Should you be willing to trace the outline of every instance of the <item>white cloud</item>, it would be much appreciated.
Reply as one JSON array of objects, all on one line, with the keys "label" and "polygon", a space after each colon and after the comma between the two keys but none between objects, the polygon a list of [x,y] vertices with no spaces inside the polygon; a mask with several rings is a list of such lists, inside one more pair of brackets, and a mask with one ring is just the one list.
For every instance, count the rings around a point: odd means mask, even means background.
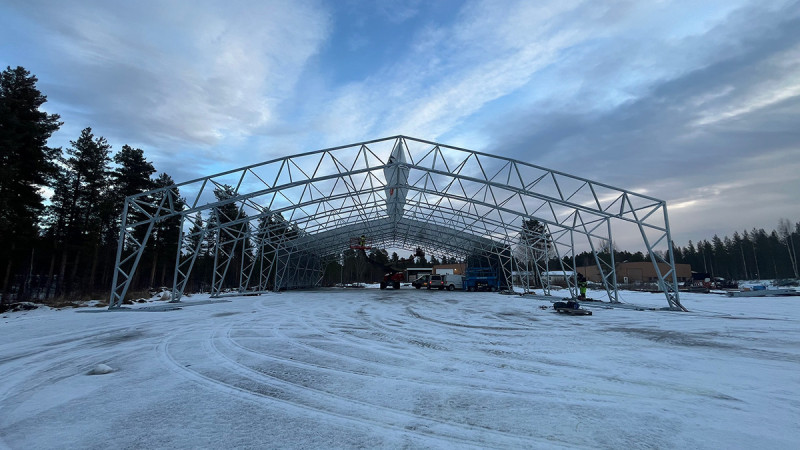
[{"label": "white cloud", "polygon": [[[474,113],[489,102],[507,95],[527,83],[534,72],[553,61],[559,50],[571,44],[577,37],[573,31],[555,32],[538,40],[532,38],[526,30],[536,29],[536,22],[523,24],[526,18],[537,18],[538,23],[545,23],[549,17],[569,11],[570,7],[554,1],[558,7],[529,7],[528,3],[522,2],[514,6],[520,14],[509,14],[506,8],[498,8],[487,3],[476,4],[468,8],[459,16],[459,20],[449,28],[429,27],[422,30],[413,40],[411,46],[412,51],[367,77],[362,81],[337,92],[324,114],[327,128],[342,129],[343,120],[359,123],[358,131],[372,130],[375,136],[403,133],[426,138],[434,138],[456,127],[461,119]],[[518,21],[508,21],[509,16],[517,17]],[[358,112],[354,111],[353,104],[360,105]]]},{"label": "white cloud", "polygon": [[[99,0],[65,3],[31,0],[12,4],[11,8],[39,27],[20,37],[52,70],[30,67],[47,86],[48,111],[62,114],[71,140],[88,124],[116,145],[141,143],[154,160],[175,166],[158,166],[179,180],[272,157],[402,133],[478,150],[487,150],[616,185],[669,200],[681,226],[723,220],[732,224],[748,221],[724,210],[742,194],[750,206],[798,183],[784,173],[791,164],[753,159],[753,153],[797,152],[796,119],[800,96],[800,49],[797,45],[797,3],[783,1],[635,2],[549,1],[473,1],[443,17],[445,8],[418,2],[349,3],[279,2],[111,2]],[[756,173],[723,163],[738,159],[758,168],[780,166],[780,183],[770,170],[758,173],[770,181],[746,187],[726,187],[724,181]],[[700,219],[712,209],[718,217]],[[325,8],[335,9],[336,23]]]},{"label": "white cloud", "polygon": [[736,119],[800,95],[800,77],[796,74],[800,73],[800,44],[788,50],[776,53],[761,63],[763,78],[756,80],[751,84],[738,91],[728,86],[717,96],[712,97],[713,101],[704,101],[708,108],[700,112],[700,118],[694,121],[693,125],[699,127],[715,124],[728,120]]},{"label": "white cloud", "polygon": [[[323,113],[332,128],[341,130],[344,116],[353,112],[352,105],[359,101],[357,131],[372,137],[401,133],[433,139],[445,134],[459,131],[467,118],[480,113],[491,103],[500,100],[510,108],[523,104],[527,107],[593,110],[607,110],[644,95],[654,82],[668,79],[710,63],[723,56],[715,55],[716,46],[697,46],[703,34],[723,20],[739,3],[723,2],[700,14],[694,14],[681,5],[663,4],[572,2],[505,2],[502,8],[492,1],[469,2],[458,14],[453,24],[446,26],[432,24],[419,31],[413,38],[407,53],[346,88],[332,94]],[[678,30],[663,23],[665,17],[689,22]]]},{"label": "white cloud", "polygon": [[[142,134],[144,141],[187,141],[209,146],[227,137],[245,135],[274,121],[277,105],[294,95],[297,81],[310,58],[316,54],[329,32],[329,20],[325,12],[313,2],[281,1],[259,2],[151,2],[113,3],[100,1],[69,4],[49,3],[34,6],[28,13],[37,17],[53,35],[46,38],[60,47],[61,57],[58,67],[65,92],[64,104],[87,102],[86,109],[98,115],[87,120],[114,119],[127,140]],[[57,92],[51,94],[51,101],[59,101]]]}]

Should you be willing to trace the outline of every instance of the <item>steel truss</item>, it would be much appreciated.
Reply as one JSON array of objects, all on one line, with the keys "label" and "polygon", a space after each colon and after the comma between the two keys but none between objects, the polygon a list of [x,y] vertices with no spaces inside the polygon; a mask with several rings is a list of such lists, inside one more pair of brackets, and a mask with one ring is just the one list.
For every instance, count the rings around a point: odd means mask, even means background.
[{"label": "steel truss", "polygon": [[[128,197],[125,202],[109,307],[121,306],[155,224],[178,215],[181,220],[173,283],[173,302],[181,298],[200,252],[213,252],[212,296],[220,296],[228,291],[238,294],[317,286],[322,279],[324,264],[337,260],[353,236],[368,235],[374,247],[407,249],[426,248],[430,253],[464,258],[478,254],[498,267],[510,286],[516,273],[536,274],[546,295],[551,288],[542,273],[552,269],[574,273],[567,280],[567,287],[574,298],[578,292],[576,248],[590,249],[610,302],[618,302],[615,261],[601,258],[598,243],[613,249],[613,229],[635,229],[642,239],[670,308],[684,309],[680,303],[666,205],[662,200],[512,159],[403,136],[387,138],[284,157]],[[545,227],[534,236],[523,225],[533,218]],[[228,193],[220,199],[214,196],[215,189]],[[557,259],[557,267],[549,267]]]}]

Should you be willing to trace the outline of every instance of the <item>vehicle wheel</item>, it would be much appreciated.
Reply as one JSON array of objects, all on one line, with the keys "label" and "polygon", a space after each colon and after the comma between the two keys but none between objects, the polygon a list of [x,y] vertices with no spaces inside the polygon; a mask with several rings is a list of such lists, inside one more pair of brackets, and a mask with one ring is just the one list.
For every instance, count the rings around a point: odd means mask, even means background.
[{"label": "vehicle wheel", "polygon": [[416,289],[421,289],[421,286],[415,286]]},{"label": "vehicle wheel", "polygon": [[437,289],[442,290],[444,289],[444,286],[441,286]]},{"label": "vehicle wheel", "polygon": [[451,284],[451,285],[448,286],[448,290],[451,291],[452,291],[456,288],[453,287],[455,286]]},{"label": "vehicle wheel", "polygon": [[385,290],[387,286],[385,282],[381,282],[380,285],[380,289]]},{"label": "vehicle wheel", "polygon": [[493,286],[490,289],[491,292],[493,292],[497,291],[497,287]]},{"label": "vehicle wheel", "polygon": [[400,289],[400,282],[394,282],[393,285],[393,289]]},{"label": "vehicle wheel", "polygon": [[469,288],[468,286],[468,290],[469,292],[473,292],[475,291],[475,287],[474,286],[470,286]]}]

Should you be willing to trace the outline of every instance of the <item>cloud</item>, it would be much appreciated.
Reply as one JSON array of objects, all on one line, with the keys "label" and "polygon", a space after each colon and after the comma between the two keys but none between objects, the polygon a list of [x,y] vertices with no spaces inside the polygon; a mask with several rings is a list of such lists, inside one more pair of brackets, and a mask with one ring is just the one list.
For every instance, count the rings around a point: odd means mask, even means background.
[{"label": "cloud", "polygon": [[65,143],[87,125],[119,147],[123,143],[139,146],[178,181],[288,154],[398,134],[404,134],[507,156],[663,198],[674,205],[676,240],[717,220],[735,228],[751,227],[754,220],[740,211],[759,211],[758,220],[792,215],[759,201],[782,202],[798,211],[798,161],[800,98],[800,2],[792,1],[711,0],[707,2],[553,1],[461,2],[340,2],[290,1],[111,2],[96,0],[68,4],[35,0],[6,2],[0,9],[0,24],[21,43],[7,52],[40,77],[40,86],[49,97],[48,111],[60,113],[67,123],[60,133]]},{"label": "cloud", "polygon": [[[337,90],[325,104],[320,115],[325,128],[347,131],[348,127],[342,125],[342,120],[355,121],[366,126],[358,127],[358,131],[371,131],[372,137],[403,133],[432,139],[457,126],[461,119],[474,113],[490,102],[507,95],[527,83],[532,73],[553,61],[558,49],[568,45],[576,37],[573,31],[562,32],[548,28],[539,39],[533,39],[519,28],[525,22],[525,29],[536,29],[537,23],[545,23],[554,16],[565,15],[572,11],[571,6],[556,6],[530,9],[526,1],[512,4],[510,12],[487,3],[470,5],[460,12],[455,22],[450,27],[434,22],[420,28],[412,36],[408,51],[343,89]],[[361,105],[354,120],[351,104]],[[509,22],[507,17],[519,17],[519,22]]]},{"label": "cloud", "polygon": [[376,0],[374,2],[374,6],[388,21],[396,23],[403,23],[413,18],[419,14],[421,0],[407,0],[403,1],[395,0]]},{"label": "cloud", "polygon": [[[317,118],[329,145],[402,133],[433,140],[452,135],[463,141],[446,143],[493,152],[666,199],[675,206],[674,238],[686,240],[692,229],[722,218],[731,229],[752,226],[753,220],[730,205],[740,204],[752,211],[769,209],[758,202],[780,199],[796,206],[798,201],[780,192],[798,189],[796,161],[788,156],[798,151],[797,110],[797,44],[800,40],[797,2],[719,2],[691,10],[678,2],[642,3],[555,2],[551,4],[507,3],[505,9],[488,2],[471,2],[459,11],[452,23],[430,22],[415,30],[406,54],[340,89],[328,91]],[[770,177],[759,155],[766,154],[790,159],[776,176]],[[762,176],[746,188],[729,181]],[[712,210],[716,220],[703,214]],[[740,199],[748,190],[754,194]]]},{"label": "cloud", "polygon": [[279,1],[263,2],[120,2],[95,1],[66,4],[47,2],[18,3],[19,12],[39,24],[39,35],[27,38],[53,43],[40,45],[60,54],[51,67],[60,74],[48,90],[51,102],[73,109],[102,133],[157,146],[188,142],[208,148],[227,138],[249,135],[253,130],[274,122],[278,104],[294,95],[295,84],[306,63],[318,50],[329,31],[329,20],[324,11],[312,2]]},{"label": "cloud", "polygon": [[[656,30],[666,39],[679,40],[700,26],[684,26],[680,32],[661,23],[662,6],[624,2],[505,2],[501,9],[494,2],[467,2],[451,22],[433,19],[422,21],[417,29],[409,29],[410,43],[405,53],[394,56],[388,64],[378,67],[343,89],[331,92],[320,114],[332,129],[347,130],[339,125],[345,111],[338,108],[361,99],[360,115],[368,117],[373,137],[401,133],[434,139],[461,129],[477,115],[482,122],[495,104],[503,104],[502,116],[508,115],[508,109],[532,104],[552,111],[554,102],[572,111],[609,108],[635,98],[653,82],[707,60],[710,52],[692,50],[654,40],[643,45],[640,33]],[[686,20],[692,13],[680,13],[681,7],[672,7],[669,14]],[[590,81],[583,77],[588,72],[594,77]],[[666,56],[666,60],[656,60],[655,55]],[[719,6],[722,11],[733,6]]]},{"label": "cloud", "polygon": [[[658,55],[687,54],[686,62],[662,68],[652,67],[644,81],[626,81],[623,74],[643,64],[635,57],[620,59],[616,69],[591,64],[598,59],[616,53],[617,49],[593,46],[593,52],[557,71],[569,83],[567,71],[582,66],[587,68],[577,74],[583,81],[579,96],[588,100],[582,105],[567,93],[562,103],[546,97],[484,127],[504,154],[583,176],[661,198],[679,206],[672,215],[674,239],[685,244],[691,230],[710,229],[714,222],[720,235],[755,225],[768,227],[788,210],[800,210],[797,196],[788,192],[800,192],[799,170],[800,136],[795,120],[800,114],[800,93],[796,76],[800,67],[800,13],[795,3],[784,8],[745,7],[731,12],[702,33],[664,41]],[[630,97],[619,102],[602,101],[601,89],[622,90]],[[611,74],[624,79],[615,83],[592,81],[615,79]],[[648,49],[658,48],[658,42],[642,43]],[[634,49],[632,55],[642,54]]]}]

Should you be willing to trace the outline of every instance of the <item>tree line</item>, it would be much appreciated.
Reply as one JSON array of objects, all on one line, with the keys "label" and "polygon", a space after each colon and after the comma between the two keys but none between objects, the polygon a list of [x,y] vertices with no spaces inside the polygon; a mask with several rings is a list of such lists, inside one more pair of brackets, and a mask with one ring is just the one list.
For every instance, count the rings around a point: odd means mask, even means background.
[{"label": "tree line", "polygon": [[706,239],[693,244],[691,240],[686,247],[673,247],[676,262],[691,264],[693,271],[707,273],[714,277],[718,277],[733,280],[800,278],[798,274],[797,248],[800,244],[800,221],[792,225],[788,219],[780,219],[777,229],[768,232],[762,228],[754,228],[750,231],[734,232],[732,237],[714,235],[710,241]]},{"label": "tree line", "polygon": [[[5,245],[0,246],[0,268],[2,276],[2,304],[10,301],[54,297],[68,298],[96,294],[107,295],[113,273],[124,197],[175,184],[167,173],[157,174],[153,164],[146,159],[142,149],[124,145],[116,152],[103,136],[96,135],[90,127],[85,127],[67,149],[48,147],[47,140],[63,125],[58,114],[47,113],[40,108],[48,99],[36,88],[37,78],[22,67],[7,68],[0,75],[0,233]],[[174,263],[177,241],[174,237],[180,224],[176,219],[160,222],[149,243],[141,272],[146,273],[137,280],[137,287],[166,283]]]},{"label": "tree line", "polygon": [[[704,239],[694,243],[690,240],[686,246],[682,247],[673,244],[673,254],[677,264],[689,264],[694,272],[705,273],[712,277],[730,280],[748,280],[800,278],[798,271],[797,249],[800,245],[800,221],[792,225],[788,219],[780,219],[778,228],[768,232],[762,228],[741,232],[734,232],[732,237],[714,235],[711,240]],[[614,263],[651,261],[648,255],[642,252],[621,251],[614,248]],[[589,252],[583,252],[574,257],[578,266],[594,265],[594,256]],[[598,257],[607,263],[611,261],[608,242],[599,242]],[[551,261],[551,267],[559,261]]]}]

